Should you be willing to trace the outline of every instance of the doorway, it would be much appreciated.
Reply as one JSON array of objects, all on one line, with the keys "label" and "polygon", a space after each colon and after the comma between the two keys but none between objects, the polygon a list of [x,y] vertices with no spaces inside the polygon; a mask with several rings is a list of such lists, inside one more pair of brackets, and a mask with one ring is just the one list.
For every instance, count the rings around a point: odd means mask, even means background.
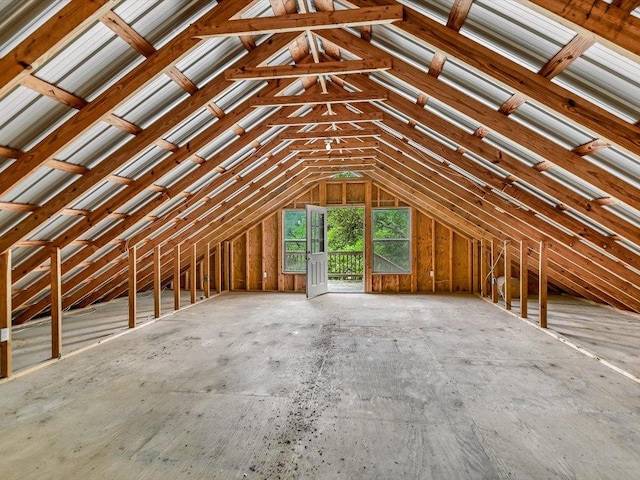
[{"label": "doorway", "polygon": [[365,258],[364,253],[364,207],[329,207],[327,215],[328,270],[328,291],[334,293],[364,293]]}]

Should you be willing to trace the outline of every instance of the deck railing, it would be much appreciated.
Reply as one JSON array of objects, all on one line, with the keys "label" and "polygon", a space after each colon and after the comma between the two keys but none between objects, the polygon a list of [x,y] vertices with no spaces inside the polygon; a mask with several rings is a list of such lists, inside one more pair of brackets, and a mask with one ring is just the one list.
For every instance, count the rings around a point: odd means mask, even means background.
[{"label": "deck railing", "polygon": [[[363,278],[364,266],[364,261],[363,252],[344,251],[328,252],[328,267],[330,279],[355,280],[360,280]],[[302,252],[286,252],[286,264],[291,271],[297,271],[304,272],[306,269],[306,254]]]}]

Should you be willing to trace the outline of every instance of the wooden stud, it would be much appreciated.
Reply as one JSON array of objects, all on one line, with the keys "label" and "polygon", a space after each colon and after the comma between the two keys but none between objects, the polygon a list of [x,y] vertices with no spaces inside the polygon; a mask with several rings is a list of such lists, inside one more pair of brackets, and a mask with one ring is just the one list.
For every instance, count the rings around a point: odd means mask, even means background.
[{"label": "wooden stud", "polygon": [[217,242],[215,249],[215,287],[216,293],[220,293],[223,291],[222,286],[222,244]]},{"label": "wooden stud", "polygon": [[454,234],[453,229],[449,228],[449,269],[450,267],[449,276],[449,292],[451,293],[453,292],[454,284],[453,278],[454,272]]},{"label": "wooden stud", "polygon": [[11,289],[12,283],[11,250],[0,253],[0,377],[10,377],[12,373],[12,342],[11,338],[12,332],[12,294]]},{"label": "wooden stud", "polygon": [[548,298],[548,272],[547,268],[548,264],[548,244],[546,241],[542,240],[539,245],[540,250],[539,253],[539,266],[538,270],[539,280],[539,324],[540,328],[547,328]]},{"label": "wooden stud", "polygon": [[475,273],[474,262],[474,258],[475,240],[468,239],[468,244],[468,289],[469,293],[474,293],[475,290],[474,285],[474,277]]},{"label": "wooden stud", "polygon": [[491,245],[491,298],[493,303],[498,303],[499,297],[496,274],[495,269],[497,265],[498,256],[497,251],[497,245],[496,240],[492,240]]},{"label": "wooden stud", "polygon": [[61,271],[61,252],[60,248],[53,248],[51,252],[50,277],[51,285],[51,330],[52,352],[52,358],[60,358],[62,354],[62,294]]},{"label": "wooden stud", "polygon": [[204,295],[205,298],[210,298],[211,292],[211,256],[210,243],[206,243],[204,246],[204,257],[202,265],[203,265],[203,281],[202,283]]},{"label": "wooden stud", "polygon": [[432,291],[434,293],[436,293],[437,286],[436,281],[436,251],[437,245],[435,231],[436,233],[436,220],[432,216],[432,260],[431,269]]},{"label": "wooden stud", "polygon": [[504,275],[505,281],[504,286],[505,310],[511,310],[512,306],[511,283],[511,262],[510,241],[505,239],[504,246]]},{"label": "wooden stud", "polygon": [[365,293],[372,293],[373,289],[373,245],[372,222],[372,184],[370,180],[365,183],[365,202],[364,225],[364,249],[365,263],[364,268],[365,282],[364,287]]},{"label": "wooden stud", "polygon": [[488,274],[487,263],[487,247],[485,239],[481,239],[480,244],[480,293],[481,297],[487,297],[487,282],[486,284]]},{"label": "wooden stud", "polygon": [[284,291],[283,256],[284,258],[283,222],[283,210],[281,209],[276,213],[277,223],[277,259],[278,291]]},{"label": "wooden stud", "polygon": [[154,301],[154,318],[160,318],[161,314],[161,301],[162,297],[161,284],[161,247],[158,245],[154,247],[153,254],[153,279]]},{"label": "wooden stud", "polygon": [[419,269],[418,260],[417,242],[418,222],[418,212],[416,208],[412,207],[411,210],[411,276],[411,292],[413,293],[417,292],[418,286],[418,267]]},{"label": "wooden stud", "polygon": [[195,304],[197,300],[197,245],[194,243],[191,248],[189,276],[190,284],[190,303]]},{"label": "wooden stud", "polygon": [[261,240],[261,244],[260,257],[261,263],[260,282],[261,290],[264,291],[266,290],[266,274],[267,276],[266,267],[266,260],[265,255],[266,247],[265,232],[265,228],[264,221],[261,221],[260,224]]},{"label": "wooden stud", "polygon": [[231,244],[228,240],[224,242],[224,268],[223,273],[224,277],[224,289],[230,291],[232,290],[232,267],[231,269],[232,255]]},{"label": "wooden stud", "polygon": [[245,290],[250,291],[250,262],[249,233],[249,229],[244,231],[245,249]]},{"label": "wooden stud", "polygon": [[129,282],[128,305],[128,324],[129,328],[135,328],[136,324],[137,308],[137,245],[129,246],[128,252],[129,266]]},{"label": "wooden stud", "polygon": [[521,318],[528,318],[528,244],[527,240],[523,239],[520,243],[520,314]]},{"label": "wooden stud", "polygon": [[180,281],[181,273],[180,266],[181,260],[180,243],[174,247],[174,264],[173,279],[174,301],[174,310],[179,310],[181,306],[181,298]]}]

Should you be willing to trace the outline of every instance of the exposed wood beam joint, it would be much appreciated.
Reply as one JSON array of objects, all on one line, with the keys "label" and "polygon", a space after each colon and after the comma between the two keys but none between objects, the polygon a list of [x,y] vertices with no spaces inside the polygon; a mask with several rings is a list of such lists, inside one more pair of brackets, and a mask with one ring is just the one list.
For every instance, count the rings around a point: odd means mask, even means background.
[{"label": "exposed wood beam joint", "polygon": [[32,75],[28,75],[23,78],[20,83],[21,85],[49,98],[75,109],[80,110],[89,103],[87,101],[76,95],[60,88],[41,79]]},{"label": "exposed wood beam joint", "polygon": [[551,59],[542,67],[538,73],[545,78],[550,79],[556,76],[566,69],[574,60],[578,58],[595,43],[593,39],[585,37],[581,35],[577,35],[566,45]]},{"label": "exposed wood beam joint", "polygon": [[376,91],[351,92],[324,94],[312,94],[292,95],[257,98],[250,100],[250,106],[255,108],[262,107],[289,106],[318,105],[318,104],[335,103],[341,104],[346,103],[356,103],[387,100],[388,96],[386,90],[380,90]]},{"label": "exposed wood beam joint", "polygon": [[447,22],[447,27],[457,31],[461,29],[467,17],[473,2],[473,0],[455,0],[449,15]]},{"label": "exposed wood beam joint", "polygon": [[611,147],[611,144],[608,142],[600,139],[596,139],[592,141],[575,147],[571,151],[576,154],[580,156],[584,156],[592,154],[604,149]]},{"label": "exposed wood beam joint", "polygon": [[403,8],[400,4],[392,6],[372,7],[325,12],[303,13],[296,13],[267,17],[229,20],[202,30],[195,36],[202,38],[247,35],[259,35],[271,33],[298,32],[345,27],[350,26],[354,27],[366,25],[381,24],[388,24],[403,19]]},{"label": "exposed wood beam joint", "polygon": [[501,105],[498,111],[503,115],[508,116],[515,112],[518,108],[524,104],[526,100],[522,95],[517,93],[513,95],[506,101]]},{"label": "exposed wood beam joint", "polygon": [[326,125],[344,123],[348,123],[371,122],[380,121],[384,118],[382,112],[372,112],[374,113],[360,114],[353,113],[334,115],[311,115],[300,117],[284,117],[272,120],[267,123],[268,127],[279,126],[295,126],[318,125]]}]

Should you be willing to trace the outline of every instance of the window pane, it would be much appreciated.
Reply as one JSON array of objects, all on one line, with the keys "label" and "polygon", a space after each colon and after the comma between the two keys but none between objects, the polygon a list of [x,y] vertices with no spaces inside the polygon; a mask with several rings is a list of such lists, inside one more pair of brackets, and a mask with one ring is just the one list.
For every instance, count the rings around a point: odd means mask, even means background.
[{"label": "window pane", "polygon": [[386,208],[384,209],[374,209],[372,217],[373,243],[373,273],[411,273],[410,220],[410,208]]},{"label": "window pane", "polygon": [[306,213],[303,211],[294,211],[290,210],[284,212],[283,218],[284,240],[284,260],[283,268],[285,272],[306,272]]},{"label": "window pane", "polygon": [[387,241],[375,241],[373,247],[374,252],[373,265],[373,271],[376,273],[406,273],[410,272],[410,242],[407,240],[389,240]]},{"label": "window pane", "polygon": [[410,225],[410,220],[409,209],[404,208],[400,209],[373,209],[373,239],[409,239]]}]

